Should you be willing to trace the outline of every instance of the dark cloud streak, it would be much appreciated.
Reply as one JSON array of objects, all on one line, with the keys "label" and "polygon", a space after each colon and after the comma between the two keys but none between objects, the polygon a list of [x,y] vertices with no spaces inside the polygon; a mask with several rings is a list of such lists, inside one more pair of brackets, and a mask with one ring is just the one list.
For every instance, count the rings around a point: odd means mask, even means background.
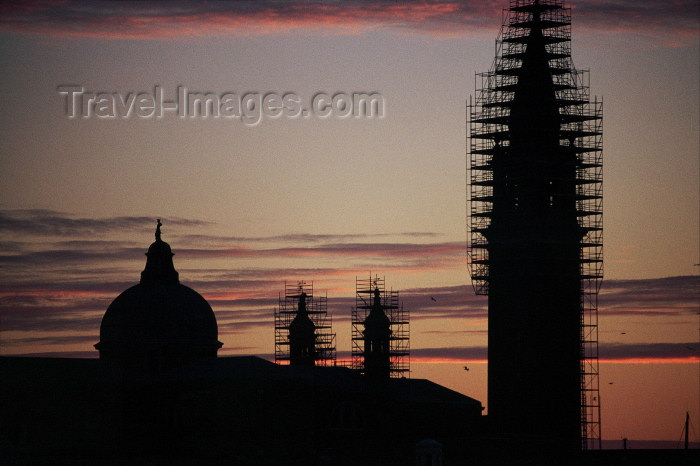
[{"label": "dark cloud streak", "polygon": [[[601,344],[600,349],[600,362],[605,362],[641,360],[657,360],[660,364],[666,360],[688,360],[699,357],[697,341],[688,343],[647,343],[625,344]],[[464,346],[460,347],[440,347],[411,349],[411,357],[419,360],[423,358],[428,359],[460,360],[464,361],[475,360],[486,360],[488,353],[486,346]]]},{"label": "dark cloud streak", "polygon": [[[65,213],[49,210],[30,209],[26,210],[0,210],[0,232],[16,235],[25,234],[43,236],[62,236],[66,237],[90,235],[102,235],[111,232],[123,232],[127,230],[142,231],[145,227],[155,229],[155,217],[133,216],[123,216],[97,219],[93,218],[77,218]],[[168,218],[168,224],[191,227],[208,225],[210,223],[197,220],[190,220],[179,218]]]},{"label": "dark cloud streak", "polygon": [[602,314],[608,316],[617,315],[626,316],[639,315],[643,316],[658,315],[692,315],[696,313],[700,299],[700,276],[680,276],[650,279],[630,280],[608,280],[604,282],[599,298],[599,306]]},{"label": "dark cloud streak", "polygon": [[278,242],[287,243],[335,243],[355,241],[360,241],[377,238],[390,237],[431,238],[441,235],[433,232],[403,232],[405,233],[355,234],[308,234],[302,233],[268,236],[249,237],[239,236],[223,236],[196,234],[176,235],[175,238],[184,240],[188,244],[194,244],[213,243],[217,244],[240,243],[255,243],[259,242],[264,243]]},{"label": "dark cloud streak", "polygon": [[599,352],[600,359],[603,361],[608,361],[630,359],[652,359],[652,360],[700,358],[697,342],[687,342],[685,343],[638,343],[630,344],[612,343],[600,345]]}]

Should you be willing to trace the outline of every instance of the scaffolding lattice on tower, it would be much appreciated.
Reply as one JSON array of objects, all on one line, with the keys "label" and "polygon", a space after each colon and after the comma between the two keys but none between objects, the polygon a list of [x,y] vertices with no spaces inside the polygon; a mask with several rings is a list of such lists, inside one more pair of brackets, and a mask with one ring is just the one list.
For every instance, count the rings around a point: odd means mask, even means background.
[{"label": "scaffolding lattice on tower", "polygon": [[275,326],[275,363],[280,364],[290,364],[290,326],[298,313],[300,296],[305,293],[306,312],[314,326],[314,365],[321,366],[335,366],[336,356],[335,335],[332,331],[332,318],[327,312],[327,295],[314,295],[313,282],[298,281],[294,284],[285,282],[284,294],[279,294],[279,306],[274,310]]},{"label": "scaffolding lattice on tower", "polygon": [[385,290],[385,277],[373,276],[366,278],[356,278],[356,300],[355,305],[352,309],[352,360],[351,367],[363,373],[365,372],[365,349],[364,324],[373,306],[373,298],[375,290],[379,291],[382,309],[390,321],[389,351],[390,366],[389,373],[391,378],[407,377],[410,372],[410,340],[409,311],[404,309],[403,304],[399,299],[399,291]]},{"label": "scaffolding lattice on tower", "polygon": [[579,267],[581,283],[580,332],[581,399],[581,436],[583,449],[600,448],[601,436],[598,355],[598,293],[603,275],[602,234],[602,100],[590,98],[588,72],[575,69],[571,56],[571,25],[570,8],[564,6],[562,0],[511,0],[509,8],[504,9],[502,27],[496,41],[496,56],[490,71],[475,75],[476,99],[467,103],[467,156],[467,190],[468,254],[470,273],[476,294],[489,295],[489,245],[487,234],[492,221],[494,197],[494,153],[507,153],[510,143],[510,112],[530,32],[535,24],[542,29],[550,71],[559,111],[559,144],[562,149],[576,154],[575,204],[578,224],[583,234],[579,244]]}]

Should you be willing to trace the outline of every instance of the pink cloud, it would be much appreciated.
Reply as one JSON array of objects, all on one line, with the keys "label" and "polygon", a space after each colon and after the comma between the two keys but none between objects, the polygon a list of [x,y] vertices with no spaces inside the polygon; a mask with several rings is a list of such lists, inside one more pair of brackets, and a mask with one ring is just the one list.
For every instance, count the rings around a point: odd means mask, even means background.
[{"label": "pink cloud", "polygon": [[[376,28],[391,28],[395,30],[442,36],[462,36],[475,33],[496,33],[500,24],[502,9],[509,6],[506,0],[423,1],[354,0],[341,2],[263,0],[255,2],[198,2],[192,1],[152,2],[66,1],[9,2],[0,9],[0,28],[7,31],[63,37],[90,37],[106,39],[167,39],[223,35],[280,34],[306,29],[328,30],[334,33],[353,34]],[[698,35],[696,2],[689,0],[662,2],[651,0],[582,0],[565,3],[571,6],[577,27],[592,32],[630,32],[655,35],[663,42],[686,44]]]},{"label": "pink cloud", "polygon": [[43,1],[6,4],[2,9],[2,28],[9,31],[67,37],[93,37],[109,39],[168,39],[182,37],[197,37],[226,34],[238,35],[284,33],[304,28],[331,29],[337,32],[351,34],[376,27],[425,27],[436,30],[436,24],[455,22],[463,24],[468,14],[479,21],[484,11],[490,12],[491,22],[499,18],[497,2],[413,1],[404,2],[374,1],[350,1],[338,3],[264,0],[257,2],[201,2],[188,1],[123,3],[119,2]]}]

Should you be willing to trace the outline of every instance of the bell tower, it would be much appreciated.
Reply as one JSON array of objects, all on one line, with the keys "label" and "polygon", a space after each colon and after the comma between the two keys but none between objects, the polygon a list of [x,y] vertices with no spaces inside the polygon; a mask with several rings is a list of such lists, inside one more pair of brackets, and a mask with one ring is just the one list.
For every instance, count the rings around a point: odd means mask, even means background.
[{"label": "bell tower", "polygon": [[597,294],[602,275],[602,101],[590,99],[586,73],[574,69],[571,57],[570,11],[561,0],[511,0],[497,43],[497,54],[490,71],[476,75],[482,81],[475,99],[468,104],[469,149],[468,158],[469,256],[471,277],[476,293],[488,295],[488,417],[499,433],[541,444],[549,442],[566,451],[600,447],[600,411],[598,391]]}]

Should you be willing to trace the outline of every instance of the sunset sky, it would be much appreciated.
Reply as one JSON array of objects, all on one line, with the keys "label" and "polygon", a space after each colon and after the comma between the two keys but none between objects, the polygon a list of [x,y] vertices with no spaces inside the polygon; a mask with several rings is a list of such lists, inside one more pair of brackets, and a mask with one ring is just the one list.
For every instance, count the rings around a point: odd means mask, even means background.
[{"label": "sunset sky", "polygon": [[[465,101],[474,93],[474,73],[489,70],[506,0],[420,1],[160,2],[80,2],[70,1],[3,3],[0,16],[0,354],[95,357],[101,318],[112,299],[139,280],[158,217],[162,219],[163,239],[171,245],[181,282],[203,294],[216,313],[223,356],[250,354],[274,358],[273,311],[286,282],[313,281],[315,291],[326,294],[341,359],[350,349],[350,309],[354,302],[355,278],[378,274],[396,291],[411,314],[411,377],[431,379],[488,404],[486,393],[486,299],[473,294],[466,261]],[[700,442],[700,221],[700,34],[698,1],[572,0],[573,61],[579,69],[590,69],[591,94],[604,99],[604,232],[605,278],[600,298],[602,434],[604,439],[679,440],[686,410],[695,425],[690,438]],[[70,86],[124,100],[162,91],[165,100],[176,100],[179,86],[193,93],[260,97],[293,93],[307,110],[316,94],[373,93],[383,96],[383,116],[262,115],[258,122],[237,118],[164,115],[103,118],[95,112],[68,117],[64,89]]]}]

